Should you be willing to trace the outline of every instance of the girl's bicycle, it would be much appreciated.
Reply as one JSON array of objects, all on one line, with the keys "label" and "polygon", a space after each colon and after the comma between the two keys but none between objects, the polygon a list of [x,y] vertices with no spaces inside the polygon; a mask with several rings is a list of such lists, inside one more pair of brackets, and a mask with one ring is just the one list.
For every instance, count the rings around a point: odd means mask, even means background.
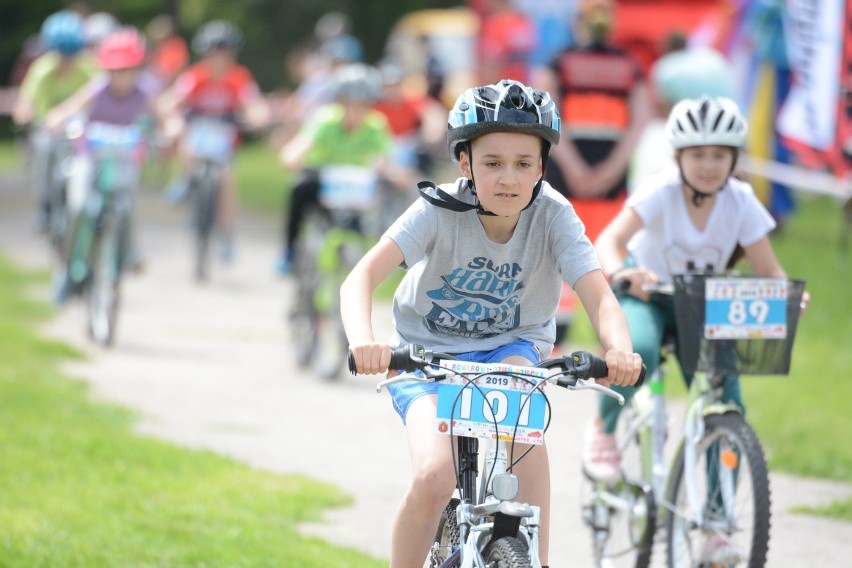
[{"label": "girl's bicycle", "polygon": [[[457,452],[453,454],[459,497],[451,500],[444,510],[426,564],[431,568],[460,567],[540,568],[539,549],[540,509],[536,506],[514,501],[519,491],[519,482],[512,469],[524,455],[514,456],[515,443],[541,444],[549,423],[550,407],[544,391],[547,383],[573,390],[593,389],[624,402],[620,394],[594,382],[594,378],[606,377],[608,371],[604,361],[584,352],[546,360],[535,366],[472,363],[456,360],[450,355],[430,351],[414,344],[393,349],[390,368],[406,372],[421,371],[415,375],[399,375],[378,383],[377,392],[389,384],[405,381],[439,382],[437,429],[448,435],[451,446],[456,436]],[[486,441],[481,477],[478,452],[479,438]],[[355,371],[350,357],[350,373]]]},{"label": "girl's bicycle", "polygon": [[[674,457],[667,463],[664,452],[670,426],[665,407],[662,364],[621,414],[616,434],[622,459],[622,474],[616,482],[590,481],[589,499],[584,505],[584,520],[592,531],[596,566],[649,566],[655,543],[666,549],[667,566],[764,566],[768,549],[771,510],[768,471],[760,441],[737,405],[720,400],[725,375],[787,374],[804,285],[803,281],[704,274],[676,275],[673,285],[648,287],[653,301],[674,302],[679,362],[685,375],[695,373],[689,392],[689,402]],[[671,340],[663,348],[664,360],[673,350]]]},{"label": "girl's bicycle", "polygon": [[91,167],[91,181],[82,211],[78,217],[68,263],[68,271],[71,282],[85,291],[87,297],[89,334],[98,344],[111,345],[115,337],[120,299],[120,286],[122,277],[132,261],[130,226],[133,203],[132,195],[139,185],[145,146],[144,129],[139,125],[124,126],[93,122],[86,125],[84,140]]}]

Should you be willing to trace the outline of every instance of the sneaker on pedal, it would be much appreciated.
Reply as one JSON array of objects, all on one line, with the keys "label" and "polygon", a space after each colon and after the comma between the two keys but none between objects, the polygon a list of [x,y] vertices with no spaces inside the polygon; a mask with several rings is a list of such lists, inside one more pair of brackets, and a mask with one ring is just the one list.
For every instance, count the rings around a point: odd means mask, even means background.
[{"label": "sneaker on pedal", "polygon": [[614,435],[602,431],[597,425],[593,424],[586,431],[584,443],[583,468],[584,472],[590,479],[605,483],[612,483],[620,479],[620,457]]},{"label": "sneaker on pedal", "polygon": [[726,568],[736,566],[742,559],[739,553],[727,535],[714,532],[707,535],[701,550],[701,555],[699,561],[699,566],[710,568]]}]

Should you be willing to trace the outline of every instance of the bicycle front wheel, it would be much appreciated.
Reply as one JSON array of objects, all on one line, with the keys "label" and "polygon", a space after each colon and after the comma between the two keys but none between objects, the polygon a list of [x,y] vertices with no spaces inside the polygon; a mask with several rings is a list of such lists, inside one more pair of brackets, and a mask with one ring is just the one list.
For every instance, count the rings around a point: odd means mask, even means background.
[{"label": "bicycle front wheel", "polygon": [[[768,548],[770,521],[770,492],[767,468],[763,451],[756,434],[740,414],[732,412],[720,415],[710,415],[705,418],[705,431],[696,448],[694,464],[686,464],[683,444],[677,453],[667,493],[667,542],[669,565],[673,567],[711,565],[761,567],[765,565]],[[694,483],[694,490],[690,499],[688,485]],[[691,471],[693,480],[689,482],[687,471]]]},{"label": "bicycle front wheel", "polygon": [[193,223],[195,243],[195,276],[197,280],[202,281],[207,279],[209,270],[209,253],[210,243],[218,212],[218,195],[220,180],[213,165],[205,164],[199,174],[192,179],[191,193],[193,197]]},{"label": "bicycle front wheel", "polygon": [[513,537],[502,537],[489,545],[484,555],[486,566],[497,568],[529,568],[531,565],[528,549],[525,543],[518,539]]},{"label": "bicycle front wheel", "polygon": [[121,252],[121,241],[119,237],[122,228],[109,214],[105,219],[94,242],[93,261],[88,290],[88,327],[90,336],[100,345],[108,346],[114,342],[120,300]]}]

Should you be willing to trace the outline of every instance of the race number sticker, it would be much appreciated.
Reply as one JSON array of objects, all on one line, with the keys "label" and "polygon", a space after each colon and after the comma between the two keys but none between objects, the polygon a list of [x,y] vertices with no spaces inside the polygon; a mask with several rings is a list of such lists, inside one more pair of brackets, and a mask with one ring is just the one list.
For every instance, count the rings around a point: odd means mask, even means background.
[{"label": "race number sticker", "polygon": [[[533,386],[549,375],[547,370],[513,365],[473,363],[460,361],[440,361],[441,366],[452,370],[447,377],[438,383],[437,427],[439,432],[461,436],[508,441],[538,445],[542,444],[546,410],[545,396]],[[515,377],[503,373],[514,373]],[[542,382],[541,389],[547,384]]]},{"label": "race number sticker", "polygon": [[788,283],[786,279],[748,278],[707,278],[705,286],[706,302],[705,313],[704,337],[711,340],[730,339],[784,339],[787,334],[787,289]]}]

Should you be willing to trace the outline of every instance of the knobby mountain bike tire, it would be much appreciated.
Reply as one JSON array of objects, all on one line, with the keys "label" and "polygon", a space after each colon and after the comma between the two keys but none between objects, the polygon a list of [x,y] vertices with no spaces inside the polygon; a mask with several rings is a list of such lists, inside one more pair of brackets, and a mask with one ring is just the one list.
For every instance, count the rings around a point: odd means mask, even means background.
[{"label": "knobby mountain bike tire", "polygon": [[489,544],[483,556],[487,566],[497,568],[530,568],[531,564],[527,545],[520,540],[514,537],[503,537]]},{"label": "knobby mountain bike tire", "polygon": [[460,502],[459,498],[452,498],[442,512],[436,534],[434,543],[431,549],[427,563],[428,568],[446,568],[460,565],[460,541],[459,528],[457,523],[456,510]]},{"label": "knobby mountain bike tire", "polygon": [[88,331],[93,340],[101,345],[108,346],[114,344],[120,303],[120,282],[122,271],[122,261],[121,256],[126,219],[121,215],[107,213],[101,220],[93,243],[92,264],[89,275],[88,292]]},{"label": "knobby mountain bike tire", "polygon": [[769,538],[771,501],[767,467],[763,451],[756,434],[739,413],[731,412],[723,414],[709,415],[705,418],[705,433],[698,444],[695,468],[699,491],[705,499],[703,526],[694,526],[687,517],[684,451],[682,443],[676,456],[667,491],[666,506],[670,508],[666,519],[669,566],[675,567],[699,565],[706,540],[713,533],[729,542],[738,554],[736,565],[757,568],[765,566]]}]

